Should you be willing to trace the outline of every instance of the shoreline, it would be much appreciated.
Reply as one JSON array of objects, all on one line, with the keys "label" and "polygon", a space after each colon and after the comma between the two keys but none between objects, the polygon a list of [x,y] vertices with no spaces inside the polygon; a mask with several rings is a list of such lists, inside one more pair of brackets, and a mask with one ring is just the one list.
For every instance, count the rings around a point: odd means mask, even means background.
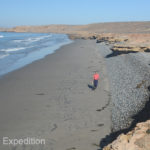
[{"label": "shoreline", "polygon": [[[39,33],[35,35],[31,33],[27,33],[26,36],[21,34],[17,33],[18,38],[24,38],[21,40],[14,40],[16,39],[12,36],[15,34],[8,33],[7,34],[3,34],[4,38],[4,42],[2,40],[1,43],[2,45],[6,45],[5,48],[2,49],[2,52],[5,53],[0,55],[2,56],[6,56],[5,58],[1,57],[0,62],[1,66],[0,71],[0,77],[8,73],[23,67],[37,60],[43,59],[46,56],[53,53],[64,45],[65,45],[69,44],[73,42],[68,36],[67,34],[55,34],[51,33],[44,35],[46,34],[39,34]],[[12,44],[11,46],[5,42],[5,41],[10,40],[10,36],[11,38]],[[50,39],[50,44],[46,44],[48,39],[49,41]],[[40,42],[40,45],[35,43],[36,42]],[[18,42],[17,44],[16,46],[16,42]],[[51,38],[52,36],[52,40]]]},{"label": "shoreline", "polygon": [[[44,145],[43,149],[53,148],[56,149],[63,149],[65,150],[74,147],[82,149],[97,149],[99,146],[99,141],[108,134],[110,134],[111,121],[110,120],[110,109],[108,105],[103,111],[98,111],[108,104],[109,98],[109,85],[106,72],[105,64],[99,52],[99,47],[94,40],[75,40],[75,42],[68,45],[63,46],[53,54],[48,55],[43,59],[34,62],[20,69],[5,75],[3,79],[0,79],[0,116],[1,120],[0,129],[1,137],[6,136],[18,138],[29,137],[46,138],[46,145]],[[88,84],[91,84],[92,76],[94,70],[100,70],[100,78],[101,78],[99,86],[94,92],[88,88]],[[0,145],[4,150],[8,148],[3,145]],[[33,149],[38,149],[36,145]],[[21,148],[19,145],[17,148]],[[30,146],[26,148],[30,148]]]}]

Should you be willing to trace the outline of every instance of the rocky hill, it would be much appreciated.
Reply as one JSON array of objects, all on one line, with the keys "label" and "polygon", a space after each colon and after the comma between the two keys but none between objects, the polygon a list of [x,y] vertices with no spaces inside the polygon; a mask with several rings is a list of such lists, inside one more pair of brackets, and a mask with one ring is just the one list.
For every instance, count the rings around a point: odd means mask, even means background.
[{"label": "rocky hill", "polygon": [[103,33],[150,33],[150,21],[148,22],[123,22],[105,23],[99,23],[84,25],[56,25],[38,26],[20,26],[8,29],[8,31],[19,32],[50,32],[61,33],[65,33],[70,34],[83,32],[83,33],[87,32],[88,33],[98,33],[96,34]]}]

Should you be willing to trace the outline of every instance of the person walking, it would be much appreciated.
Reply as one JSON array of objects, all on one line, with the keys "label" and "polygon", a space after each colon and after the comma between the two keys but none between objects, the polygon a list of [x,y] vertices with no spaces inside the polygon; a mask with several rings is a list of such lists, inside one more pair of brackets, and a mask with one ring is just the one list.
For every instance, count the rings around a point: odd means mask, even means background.
[{"label": "person walking", "polygon": [[98,85],[99,75],[97,71],[96,70],[93,76],[93,90],[95,90],[96,89]]}]

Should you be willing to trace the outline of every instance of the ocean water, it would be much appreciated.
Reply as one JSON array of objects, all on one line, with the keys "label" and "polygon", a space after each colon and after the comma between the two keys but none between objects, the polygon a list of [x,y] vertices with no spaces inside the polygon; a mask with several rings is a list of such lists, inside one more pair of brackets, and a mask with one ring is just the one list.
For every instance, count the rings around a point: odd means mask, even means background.
[{"label": "ocean water", "polygon": [[64,34],[42,33],[24,33],[4,32],[0,32],[0,76],[7,74],[9,72],[13,71],[22,67],[33,62],[33,61],[44,58],[46,55],[54,53],[55,51],[56,50],[62,46],[68,44],[72,42],[68,37],[68,36]]}]

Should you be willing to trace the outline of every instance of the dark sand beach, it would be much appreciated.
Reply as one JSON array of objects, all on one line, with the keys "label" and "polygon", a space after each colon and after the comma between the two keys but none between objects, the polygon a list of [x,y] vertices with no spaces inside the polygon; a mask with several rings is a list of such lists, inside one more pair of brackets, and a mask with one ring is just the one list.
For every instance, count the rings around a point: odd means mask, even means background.
[{"label": "dark sand beach", "polygon": [[[46,139],[46,145],[18,145],[14,146],[10,145],[4,145],[0,142],[0,149],[5,150],[11,149],[12,150],[71,150],[75,149],[80,150],[95,150],[99,149],[99,144],[100,140],[110,133],[111,124],[110,113],[110,109],[108,105],[110,98],[108,80],[104,61],[99,51],[100,47],[94,40],[75,40],[74,42],[61,48],[54,53],[23,68],[6,75],[0,79],[0,138],[2,143],[3,137],[16,138],[16,139],[30,137]],[[100,77],[99,87],[94,92],[87,86],[92,84],[92,77],[95,70],[99,71]]]}]

